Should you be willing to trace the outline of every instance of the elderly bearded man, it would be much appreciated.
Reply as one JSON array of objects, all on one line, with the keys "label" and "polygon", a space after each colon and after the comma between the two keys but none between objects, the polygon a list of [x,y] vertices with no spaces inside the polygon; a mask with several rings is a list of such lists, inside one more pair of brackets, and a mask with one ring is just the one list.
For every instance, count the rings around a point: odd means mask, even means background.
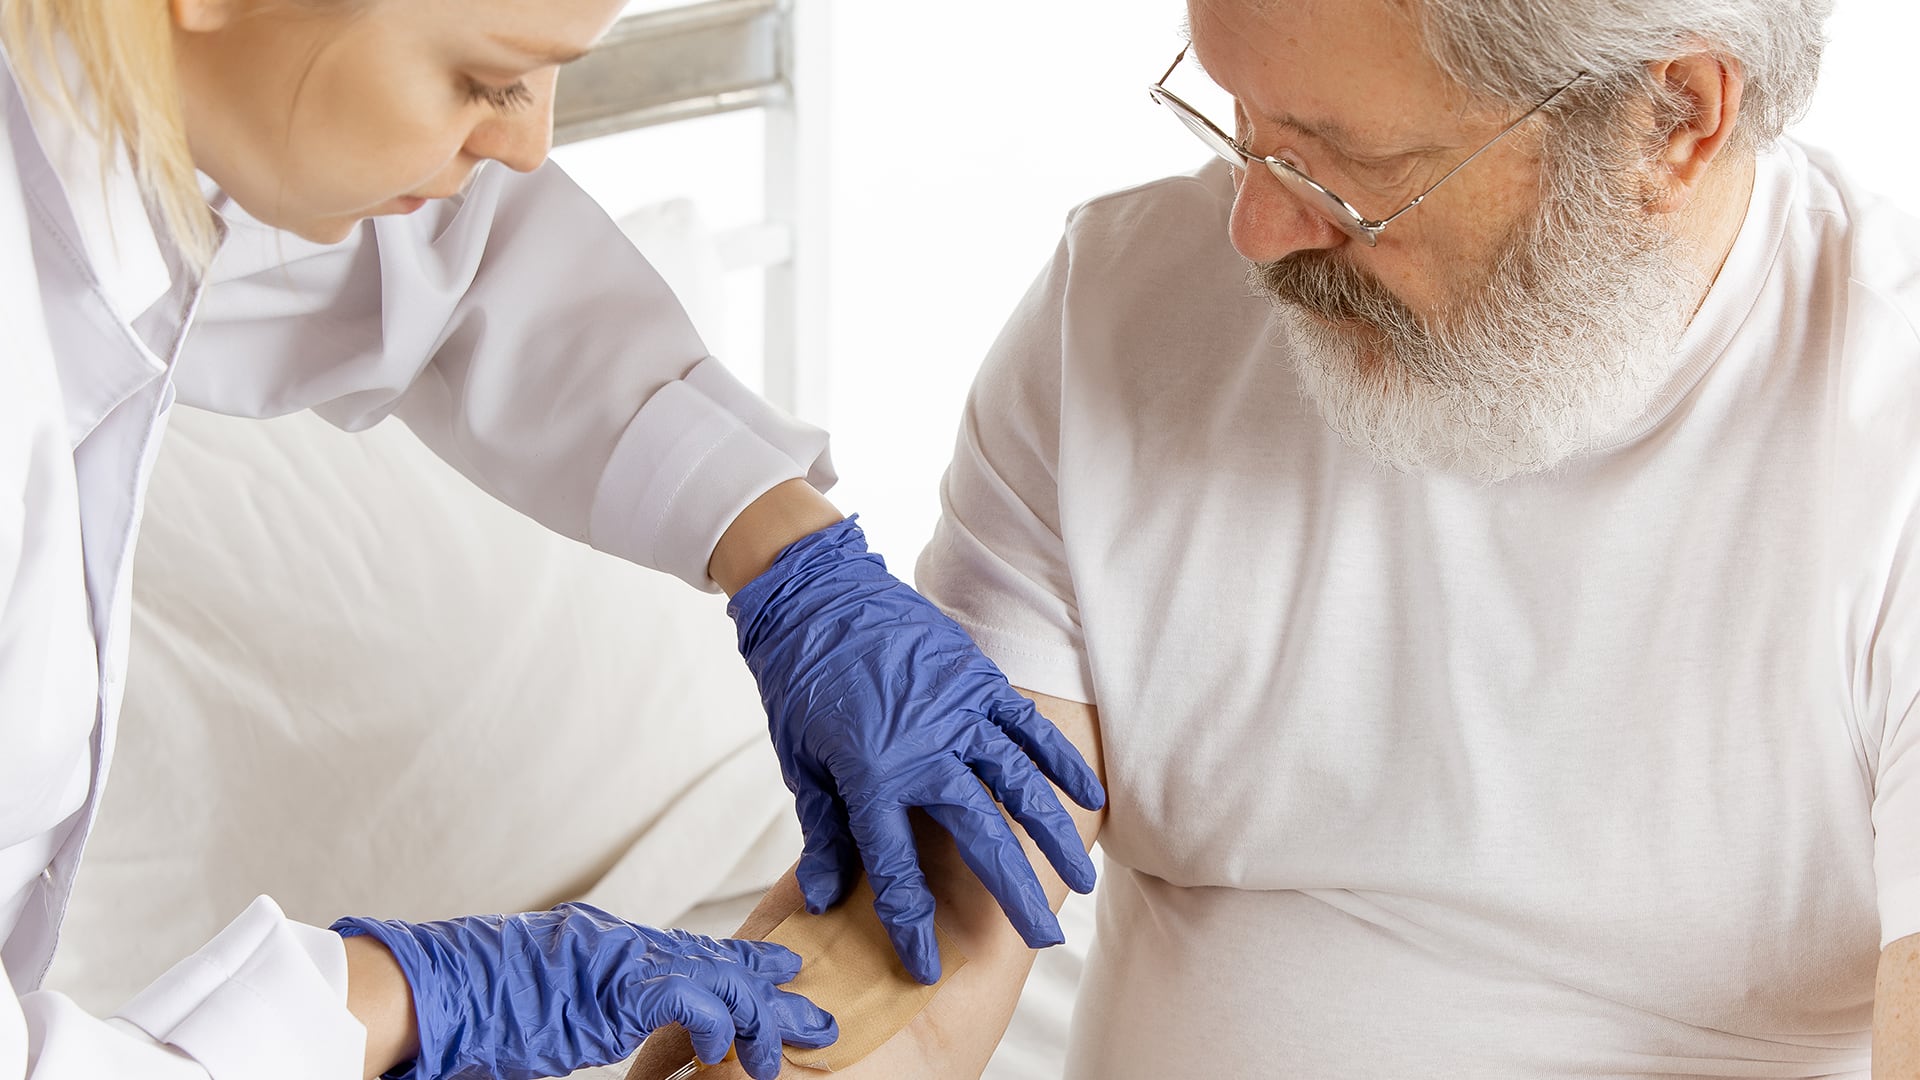
[{"label": "elderly bearded man", "polygon": [[[1920,225],[1851,185],[1840,166],[1780,138],[1815,85],[1826,0],[1190,0],[1191,47],[1155,95],[1228,161],[1084,205],[977,380],[944,489],[946,516],[919,566],[920,582],[1106,771],[1110,808],[1081,820],[1107,854],[1096,938],[1074,1019],[1069,1077],[1540,1080],[1548,1077],[1920,1077]],[[942,913],[974,959],[867,1068],[885,1077],[977,1074],[1011,1007],[1028,955],[956,872]],[[1208,76],[1235,99],[1234,116],[1196,117],[1176,87]]]}]

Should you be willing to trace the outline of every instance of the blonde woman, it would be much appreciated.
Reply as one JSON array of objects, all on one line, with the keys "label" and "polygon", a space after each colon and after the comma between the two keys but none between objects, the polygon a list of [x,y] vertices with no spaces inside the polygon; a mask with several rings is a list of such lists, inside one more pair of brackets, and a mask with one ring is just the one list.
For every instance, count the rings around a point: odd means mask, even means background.
[{"label": "blonde woman", "polygon": [[0,960],[17,994],[0,1001],[0,1078],[137,1077],[546,1075],[623,1057],[647,1030],[671,1019],[690,1026],[709,1061],[734,1043],[754,1076],[776,1072],[781,1040],[817,1045],[834,1037],[831,1018],[778,988],[800,963],[783,949],[643,928],[587,907],[423,925],[345,918],[331,932],[292,923],[265,897],[110,1019],[87,1017],[63,996],[39,990],[112,752],[126,656],[130,562],[145,481],[174,401],[256,417],[309,407],[348,429],[395,415],[487,490],[553,528],[707,589],[724,588],[807,839],[797,878],[814,911],[835,903],[864,869],[904,965],[924,981],[939,975],[931,909],[906,818],[918,806],[942,822],[1030,945],[1060,940],[1044,894],[993,801],[997,796],[1075,888],[1090,888],[1093,870],[1047,778],[1090,807],[1103,797],[1090,769],[953,624],[891,575],[819,490],[832,480],[823,436],[744,391],[704,349],[660,279],[565,176],[545,165],[557,67],[592,46],[622,7],[618,0],[0,0],[0,476]]}]

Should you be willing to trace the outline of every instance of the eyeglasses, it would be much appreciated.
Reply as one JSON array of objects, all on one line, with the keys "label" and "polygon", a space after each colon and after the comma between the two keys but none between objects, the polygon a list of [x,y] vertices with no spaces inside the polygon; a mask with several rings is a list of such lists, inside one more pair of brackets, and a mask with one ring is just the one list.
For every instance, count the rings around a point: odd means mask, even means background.
[{"label": "eyeglasses", "polygon": [[1211,150],[1237,168],[1247,168],[1254,162],[1263,162],[1280,182],[1309,206],[1317,210],[1348,235],[1370,247],[1375,246],[1380,233],[1395,220],[1422,203],[1437,188],[1586,76],[1584,71],[1555,91],[1446,173],[1399,210],[1379,220],[1368,219],[1346,201],[1311,178],[1298,167],[1278,157],[1255,155],[1163,85],[1191,49],[1185,46],[1160,79],[1148,89],[1154,100],[1167,108]]}]

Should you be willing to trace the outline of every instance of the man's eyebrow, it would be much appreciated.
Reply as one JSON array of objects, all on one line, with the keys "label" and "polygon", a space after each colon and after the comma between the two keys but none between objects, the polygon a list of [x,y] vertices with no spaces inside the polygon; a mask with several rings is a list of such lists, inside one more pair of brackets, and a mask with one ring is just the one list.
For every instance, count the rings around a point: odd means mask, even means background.
[{"label": "man's eyebrow", "polygon": [[1381,145],[1362,138],[1346,126],[1333,121],[1313,121],[1286,114],[1260,116],[1265,122],[1305,134],[1348,154],[1364,157],[1385,155],[1402,151],[1390,151]]},{"label": "man's eyebrow", "polygon": [[588,54],[590,49],[577,49],[573,47],[533,42],[502,34],[488,34],[489,38],[495,43],[540,62],[542,66],[559,66],[574,62]]}]

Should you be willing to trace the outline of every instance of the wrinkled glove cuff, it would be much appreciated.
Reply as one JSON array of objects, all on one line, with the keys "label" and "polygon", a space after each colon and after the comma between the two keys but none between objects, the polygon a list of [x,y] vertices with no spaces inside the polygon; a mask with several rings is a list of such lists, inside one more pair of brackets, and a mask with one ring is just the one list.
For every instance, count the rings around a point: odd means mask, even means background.
[{"label": "wrinkled glove cuff", "polygon": [[882,557],[869,551],[856,514],[807,536],[784,548],[769,568],[737,592],[726,609],[736,625],[739,651],[752,663],[756,650],[769,638],[803,622],[816,612],[794,602],[806,597],[809,585],[830,574],[848,580],[892,582]]},{"label": "wrinkled glove cuff", "polygon": [[[438,1068],[422,1068],[435,1056],[430,1048],[443,1045],[442,1027],[428,1014],[434,1005],[429,999],[433,985],[426,977],[432,966],[430,958],[408,924],[402,921],[349,917],[338,920],[329,928],[343,937],[368,936],[380,942],[394,956],[409,986],[413,1004],[419,1047],[418,1056],[382,1074],[382,1080],[437,1080],[446,1075],[445,1062],[440,1063]],[[442,1003],[434,1014],[446,1008]]]}]

